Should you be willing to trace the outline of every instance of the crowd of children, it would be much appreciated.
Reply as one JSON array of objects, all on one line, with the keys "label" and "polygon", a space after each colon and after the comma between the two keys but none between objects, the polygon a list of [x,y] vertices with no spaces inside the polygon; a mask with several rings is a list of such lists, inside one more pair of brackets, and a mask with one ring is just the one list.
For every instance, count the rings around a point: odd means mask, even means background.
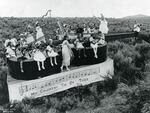
[{"label": "crowd of children", "polygon": [[[44,62],[46,59],[46,57],[49,57],[51,66],[57,65],[57,58],[55,58],[59,55],[56,50],[55,52],[52,43],[53,45],[53,40],[51,39],[47,41],[45,38],[44,34],[40,25],[37,21],[36,24],[36,29],[35,27],[36,33],[36,37],[35,39],[32,32],[27,32],[23,34],[20,34],[19,39],[18,41],[16,38],[14,38],[5,40],[4,47],[5,45],[6,51],[6,57],[9,58],[15,58],[18,60],[19,58],[20,62],[21,72],[24,72],[23,67],[23,60],[26,59],[31,59],[36,61],[38,66],[38,70],[45,69]],[[105,37],[104,35],[108,33],[107,21],[105,19],[103,15],[101,15],[101,18],[97,18],[100,20],[100,26],[98,32],[95,28],[95,30],[90,29],[88,26],[84,28],[79,26],[77,27],[76,32],[77,37],[76,38],[72,43],[69,43],[68,38],[69,40],[69,30],[67,26],[68,25],[64,26],[64,30],[65,34],[61,39],[62,43],[61,44],[62,50],[61,48],[62,56],[62,63],[61,70],[63,70],[63,67],[66,66],[66,69],[69,70],[68,66],[70,65],[70,62],[73,56],[73,53],[71,49],[73,47],[79,50],[80,52],[80,49],[84,49],[85,51],[84,41],[82,40],[84,32],[85,33],[90,34],[90,37],[87,37],[91,47],[93,48],[93,50],[95,58],[98,58],[97,51],[98,45],[100,44],[104,44],[105,42]],[[96,37],[92,34],[96,34],[95,33],[99,35],[100,36]],[[86,58],[86,54],[84,50],[84,54]],[[80,53],[79,56],[80,58]],[[41,63],[42,65],[39,64]],[[54,58],[54,62],[53,60]]]}]

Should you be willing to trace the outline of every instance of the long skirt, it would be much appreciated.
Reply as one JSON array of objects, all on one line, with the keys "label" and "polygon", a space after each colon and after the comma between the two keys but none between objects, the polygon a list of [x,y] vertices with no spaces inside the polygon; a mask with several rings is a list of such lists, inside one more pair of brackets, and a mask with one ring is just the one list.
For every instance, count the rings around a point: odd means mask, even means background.
[{"label": "long skirt", "polygon": [[66,66],[69,66],[70,64],[72,53],[70,49],[70,47],[69,49],[67,45],[64,45],[62,48],[62,55],[63,59],[62,64]]}]

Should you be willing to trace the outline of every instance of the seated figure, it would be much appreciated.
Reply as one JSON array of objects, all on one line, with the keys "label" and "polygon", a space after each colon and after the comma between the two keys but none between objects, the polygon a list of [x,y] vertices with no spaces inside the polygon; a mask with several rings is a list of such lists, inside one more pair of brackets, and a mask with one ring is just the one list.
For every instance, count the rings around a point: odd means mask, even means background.
[{"label": "seated figure", "polygon": [[91,35],[90,39],[89,37],[90,45],[93,49],[94,53],[94,57],[97,58],[98,58],[97,53],[98,44],[96,39],[94,39],[92,35]]},{"label": "seated figure", "polygon": [[80,50],[83,49],[84,51],[84,56],[86,57],[85,51],[85,47],[84,47],[82,42],[80,41],[80,37],[77,37],[75,41],[74,42],[76,48],[79,52],[79,59],[80,57]]},{"label": "seated figure", "polygon": [[105,36],[100,32],[98,32],[98,40],[99,38],[98,44],[103,44],[101,45],[105,44]]},{"label": "seated figure", "polygon": [[49,44],[46,48],[48,56],[50,57],[50,63],[52,67],[54,65],[52,61],[52,58],[54,58],[54,62],[56,66],[57,64],[56,56],[58,56],[58,52],[57,54]]},{"label": "seated figure", "polygon": [[12,43],[10,42],[9,42],[5,45],[6,47],[6,57],[8,58],[15,57],[16,59],[16,55],[15,52],[12,47]]},{"label": "seated figure", "polygon": [[42,63],[42,69],[45,69],[44,62],[46,60],[46,56],[43,54],[42,50],[40,50],[37,46],[37,48],[33,50],[33,58],[37,63],[39,72],[40,71],[41,71],[40,63]]}]

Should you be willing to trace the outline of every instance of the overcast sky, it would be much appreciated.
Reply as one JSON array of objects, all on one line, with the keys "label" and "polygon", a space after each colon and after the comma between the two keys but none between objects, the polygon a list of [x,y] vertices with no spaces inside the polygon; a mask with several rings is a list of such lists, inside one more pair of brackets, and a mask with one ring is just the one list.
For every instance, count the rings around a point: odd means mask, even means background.
[{"label": "overcast sky", "polygon": [[119,18],[117,17],[122,17],[130,15],[142,14],[149,15],[150,17],[150,0],[0,0],[0,17],[12,17],[10,16],[19,17],[39,17],[45,14],[47,10],[51,9],[52,11],[52,16],[67,17],[91,17],[94,15],[98,16],[101,12],[102,13],[107,17],[114,17]]}]

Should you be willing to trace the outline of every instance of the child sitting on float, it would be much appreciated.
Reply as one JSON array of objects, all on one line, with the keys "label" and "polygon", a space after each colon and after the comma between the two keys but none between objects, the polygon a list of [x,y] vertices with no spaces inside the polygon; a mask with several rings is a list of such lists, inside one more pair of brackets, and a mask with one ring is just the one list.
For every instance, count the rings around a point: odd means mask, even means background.
[{"label": "child sitting on float", "polygon": [[56,57],[58,56],[58,53],[54,51],[54,49],[52,47],[52,40],[51,38],[50,43],[46,48],[47,52],[47,54],[50,58],[50,63],[52,67],[54,65],[52,60],[53,60],[54,57],[54,61],[55,65],[57,65],[57,61]]},{"label": "child sitting on float", "polygon": [[71,60],[73,57],[73,53],[71,49],[70,45],[68,41],[68,37],[66,34],[64,37],[64,40],[62,44],[62,64],[61,69],[63,72],[63,67],[65,66],[67,70],[71,70],[69,68]]},{"label": "child sitting on float", "polygon": [[7,43],[5,43],[6,49],[6,57],[8,58],[12,58],[12,57],[16,58],[16,54],[14,50],[12,49],[12,45],[11,41],[7,41]]},{"label": "child sitting on float", "polygon": [[97,58],[98,58],[97,53],[98,43],[96,39],[95,40],[93,35],[92,33],[89,39],[90,43],[90,45],[93,49],[94,53],[94,57]]},{"label": "child sitting on float", "polygon": [[84,56],[86,57],[85,53],[85,49],[82,42],[80,40],[81,37],[79,35],[74,42],[76,48],[79,52],[79,59],[80,57],[80,50],[83,49],[84,51]]},{"label": "child sitting on float", "polygon": [[17,61],[21,62],[20,63],[20,66],[21,72],[24,72],[23,67],[23,61],[27,59],[24,54],[25,52],[24,53],[23,48],[20,47],[20,44],[16,49],[16,53]]},{"label": "child sitting on float", "polygon": [[[28,34],[24,33],[26,34],[20,34],[19,46],[20,44],[19,48],[23,56],[27,59],[32,59],[32,54],[31,56],[32,52],[32,50],[31,52],[32,48],[31,45],[28,44],[26,39],[26,35]],[[29,50],[29,48],[30,48],[30,49]]]},{"label": "child sitting on float", "polygon": [[99,39],[98,44],[102,44],[101,45],[105,44],[105,37],[99,30],[98,35]]},{"label": "child sitting on float", "polygon": [[42,53],[42,51],[39,46],[41,45],[37,45],[37,46],[33,51],[33,58],[37,63],[39,72],[40,70],[41,72],[41,68],[40,63],[42,64],[42,69],[45,69],[44,62],[46,59],[45,55]]}]

